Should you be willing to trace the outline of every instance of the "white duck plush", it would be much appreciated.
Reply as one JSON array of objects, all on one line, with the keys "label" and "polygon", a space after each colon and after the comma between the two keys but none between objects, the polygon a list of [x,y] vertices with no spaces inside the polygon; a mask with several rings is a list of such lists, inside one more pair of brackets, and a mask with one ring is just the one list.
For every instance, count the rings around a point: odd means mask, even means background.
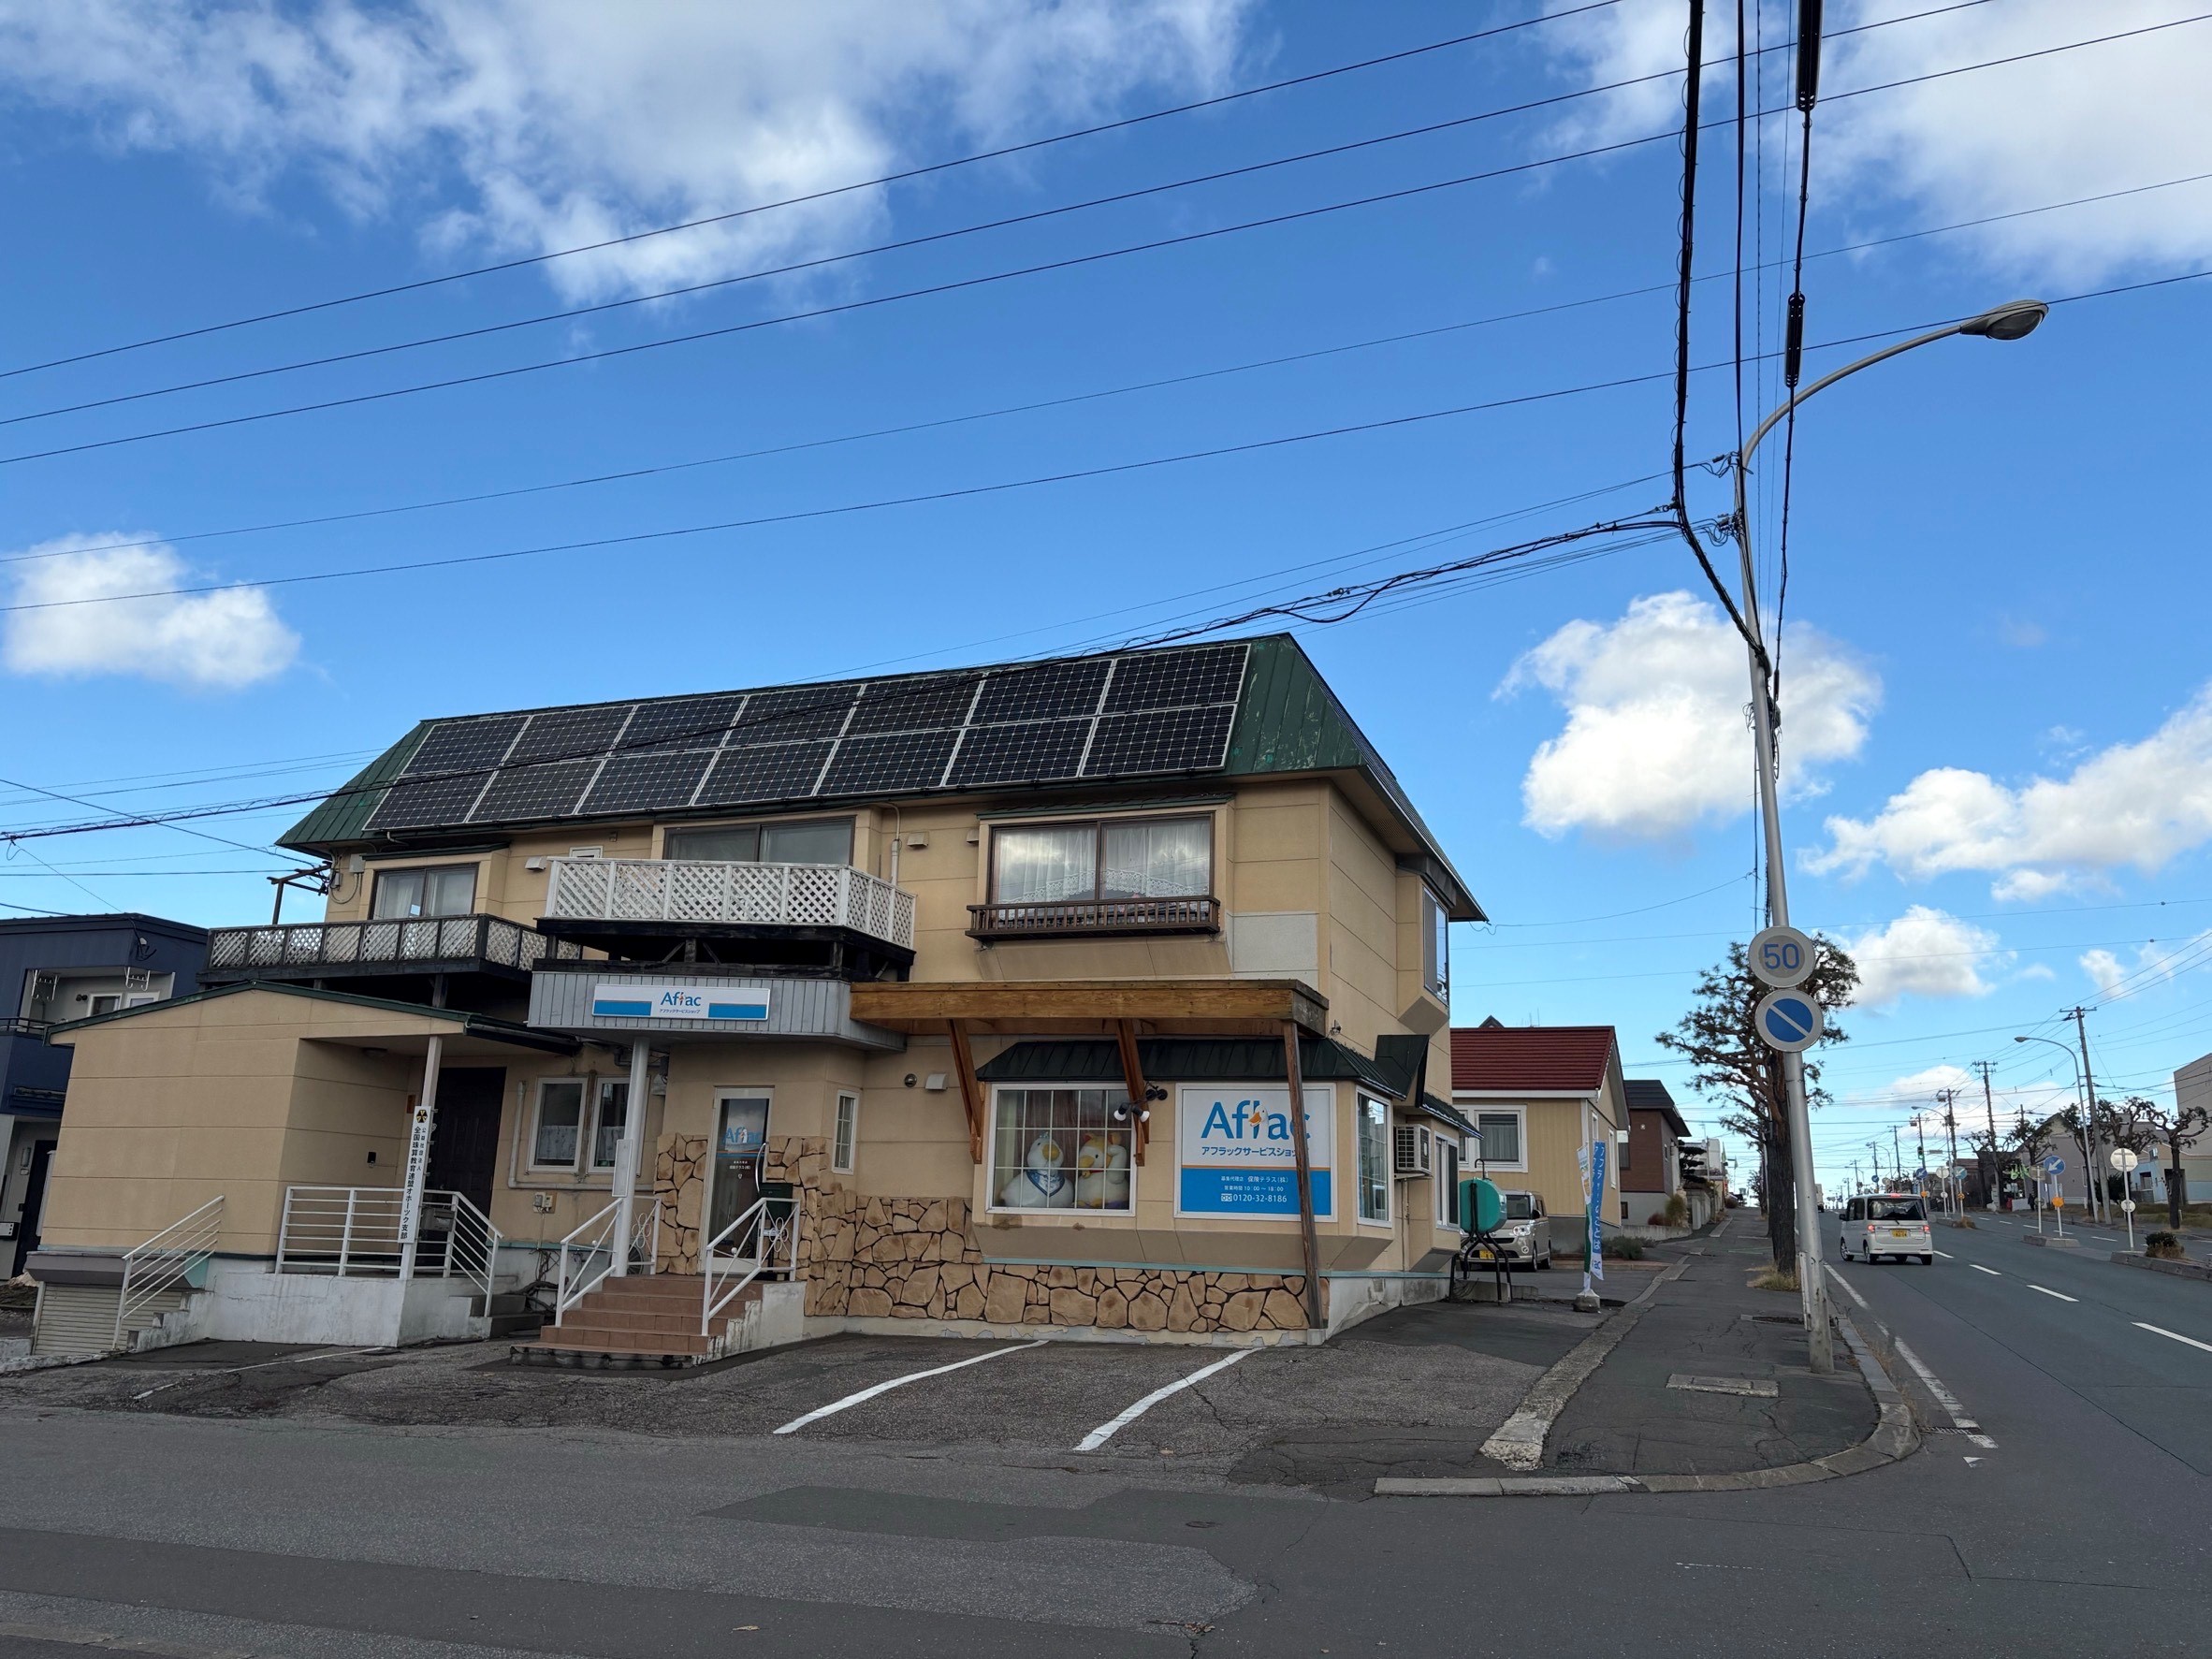
[{"label": "white duck plush", "polygon": [[1002,1186],[997,1197],[1000,1206],[1013,1208],[1070,1207],[1073,1198],[1073,1183],[1064,1171],[1065,1152],[1056,1140],[1049,1134],[1039,1136],[1031,1142],[1024,1167],[1014,1172]]},{"label": "white duck plush", "polygon": [[1086,1139],[1077,1158],[1076,1206],[1102,1210],[1125,1208],[1129,1193],[1129,1154],[1127,1146],[1117,1143],[1109,1144],[1101,1136]]}]

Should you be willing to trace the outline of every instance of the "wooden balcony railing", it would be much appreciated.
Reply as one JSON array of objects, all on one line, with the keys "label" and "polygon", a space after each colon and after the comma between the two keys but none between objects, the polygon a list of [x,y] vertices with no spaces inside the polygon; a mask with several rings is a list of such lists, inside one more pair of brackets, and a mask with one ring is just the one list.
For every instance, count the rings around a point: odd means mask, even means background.
[{"label": "wooden balcony railing", "polygon": [[1215,933],[1220,931],[1221,901],[1210,896],[1073,900],[1051,903],[1002,903],[970,906],[970,936],[984,941],[1017,938],[1095,937]]},{"label": "wooden balcony railing", "polygon": [[488,969],[524,976],[545,957],[580,957],[580,948],[505,919],[479,913],[451,917],[315,923],[213,929],[203,980],[213,982],[255,978],[313,978]]}]

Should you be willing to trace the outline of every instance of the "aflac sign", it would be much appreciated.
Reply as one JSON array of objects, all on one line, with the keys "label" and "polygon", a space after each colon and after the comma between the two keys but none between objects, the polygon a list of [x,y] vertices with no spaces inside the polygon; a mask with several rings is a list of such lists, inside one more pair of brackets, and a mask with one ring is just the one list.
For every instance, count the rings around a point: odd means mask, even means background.
[{"label": "aflac sign", "polygon": [[[1287,1085],[1234,1084],[1217,1087],[1186,1084],[1179,1090],[1176,1212],[1179,1216],[1296,1218],[1298,1213],[1295,1147]],[[1316,1084],[1303,1090],[1315,1214],[1324,1218],[1333,1215],[1332,1189],[1334,1089]]]},{"label": "aflac sign", "polygon": [[594,1018],[627,1018],[658,1020],[764,1022],[769,1017],[768,989],[711,982],[674,982],[652,985],[595,984],[591,1011]]}]

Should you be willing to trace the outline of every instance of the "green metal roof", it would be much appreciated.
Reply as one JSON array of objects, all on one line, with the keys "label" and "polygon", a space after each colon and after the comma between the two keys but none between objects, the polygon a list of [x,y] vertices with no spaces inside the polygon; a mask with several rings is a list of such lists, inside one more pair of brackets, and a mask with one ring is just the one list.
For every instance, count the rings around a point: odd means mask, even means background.
[{"label": "green metal roof", "polygon": [[[1249,651],[1223,766],[1184,774],[1188,777],[1250,777],[1323,772],[1354,772],[1367,780],[1423,851],[1414,862],[1446,902],[1455,920],[1480,919],[1482,912],[1390,771],[1295,639],[1284,633],[1244,639]],[[368,828],[369,821],[437,722],[425,720],[277,839],[280,845],[325,856],[342,848],[378,843],[383,836]],[[1060,791],[1098,790],[1095,780],[1085,783],[1054,782],[1040,786]],[[764,800],[747,804],[747,812],[774,811],[792,803]],[[1009,785],[996,785],[977,793],[1005,793]],[[450,825],[483,832],[485,824]],[[417,834],[444,834],[440,826]],[[509,712],[545,713],[546,708]]]}]

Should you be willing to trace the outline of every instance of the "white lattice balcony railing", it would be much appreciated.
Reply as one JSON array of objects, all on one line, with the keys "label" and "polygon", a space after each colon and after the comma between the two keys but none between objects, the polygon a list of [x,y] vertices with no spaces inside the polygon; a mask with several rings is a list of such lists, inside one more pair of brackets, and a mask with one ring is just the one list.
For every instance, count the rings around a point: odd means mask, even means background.
[{"label": "white lattice balcony railing", "polygon": [[847,928],[910,951],[914,936],[914,898],[890,882],[850,866],[706,861],[551,858],[545,918],[548,921],[646,922]]}]

